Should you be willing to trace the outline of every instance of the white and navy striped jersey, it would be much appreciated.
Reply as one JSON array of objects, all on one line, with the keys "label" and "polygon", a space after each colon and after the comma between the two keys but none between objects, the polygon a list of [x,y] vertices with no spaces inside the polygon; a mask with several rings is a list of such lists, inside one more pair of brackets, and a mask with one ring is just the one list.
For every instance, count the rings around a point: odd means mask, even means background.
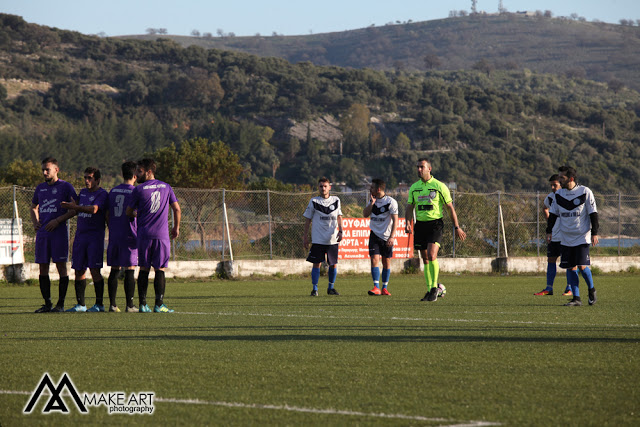
[{"label": "white and navy striped jersey", "polygon": [[591,221],[589,215],[597,212],[596,203],[593,194],[589,188],[581,185],[577,185],[571,190],[562,188],[555,193],[554,200],[550,208],[550,212],[558,216],[556,223],[560,223],[561,241],[561,245],[572,247],[591,243]]},{"label": "white and navy striped jersey", "polygon": [[398,205],[396,200],[386,194],[383,198],[377,199],[372,208],[370,219],[370,230],[380,238],[386,241],[391,237],[392,221],[392,215],[398,215]]},{"label": "white and navy striped jersey", "polygon": [[312,223],[312,230],[311,235],[313,244],[332,245],[337,244],[338,222],[338,216],[342,216],[340,199],[335,196],[330,196],[326,199],[320,196],[311,199],[303,215],[306,218],[311,219]]},{"label": "white and navy striped jersey", "polygon": [[[561,237],[560,226],[559,221],[556,221],[553,228],[551,241],[556,242],[561,242]],[[554,202],[554,198],[555,194],[556,193],[552,192],[544,199],[544,204],[547,209],[551,212],[551,207]]]}]

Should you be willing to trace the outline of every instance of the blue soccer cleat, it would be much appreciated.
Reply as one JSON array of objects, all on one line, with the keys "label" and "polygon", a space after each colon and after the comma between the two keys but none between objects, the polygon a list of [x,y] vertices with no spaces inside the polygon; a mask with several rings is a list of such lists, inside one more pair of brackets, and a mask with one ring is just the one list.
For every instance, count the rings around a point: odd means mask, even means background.
[{"label": "blue soccer cleat", "polygon": [[157,304],[154,308],[154,312],[158,313],[162,312],[163,313],[171,313],[175,311],[173,309],[169,309],[165,304],[160,305],[162,306],[157,306]]},{"label": "blue soccer cleat", "polygon": [[139,310],[140,313],[151,313],[152,311],[149,307],[149,306],[145,304],[146,305],[140,305]]},{"label": "blue soccer cleat", "polygon": [[66,310],[66,312],[86,312],[87,310],[87,309],[86,305],[84,305],[76,304],[75,306],[71,308]]},{"label": "blue soccer cleat", "polygon": [[88,312],[105,312],[105,309],[103,305],[94,304],[94,306],[93,306],[86,311]]}]

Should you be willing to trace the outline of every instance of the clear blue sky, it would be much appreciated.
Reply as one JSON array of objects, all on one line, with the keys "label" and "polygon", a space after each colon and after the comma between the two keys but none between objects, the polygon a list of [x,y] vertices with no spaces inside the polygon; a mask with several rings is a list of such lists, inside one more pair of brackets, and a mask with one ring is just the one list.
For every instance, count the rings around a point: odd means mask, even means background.
[{"label": "clear blue sky", "polygon": [[[390,22],[411,20],[415,22],[446,18],[451,10],[471,10],[471,0],[326,0],[313,2],[286,0],[99,0],[0,0],[0,12],[19,15],[29,22],[90,34],[104,33],[108,36],[143,34],[147,28],[166,28],[169,34],[188,35],[194,30],[216,34],[219,29],[227,33],[232,32],[239,36],[260,34],[269,36],[274,32],[286,35],[333,32],[367,27],[373,24],[380,26]],[[550,10],[554,16],[568,16],[575,13],[589,21],[598,20],[611,23],[619,23],[620,19],[640,20],[640,0],[502,0],[504,8],[511,12],[522,11]],[[477,10],[492,13],[497,12],[499,0],[477,0]]]}]

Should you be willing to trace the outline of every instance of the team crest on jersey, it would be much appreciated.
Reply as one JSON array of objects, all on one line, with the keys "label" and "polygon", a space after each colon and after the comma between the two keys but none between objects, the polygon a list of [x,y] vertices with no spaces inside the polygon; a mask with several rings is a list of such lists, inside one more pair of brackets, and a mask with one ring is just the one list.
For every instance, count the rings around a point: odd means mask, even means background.
[{"label": "team crest on jersey", "polygon": [[325,206],[321,204],[314,201],[313,203],[315,210],[319,211],[325,214],[329,214],[334,211],[338,208],[339,201],[337,200],[329,206]]},{"label": "team crest on jersey", "polygon": [[90,198],[89,196],[89,201],[92,202],[93,202],[93,201],[95,198],[95,196],[91,196]]},{"label": "team crest on jersey", "polygon": [[55,194],[53,195],[57,194],[57,189],[55,188],[53,189],[52,190],[52,194]]},{"label": "team crest on jersey", "polygon": [[573,204],[576,206],[580,205],[581,203],[579,199],[577,198],[573,200]]},{"label": "team crest on jersey", "polygon": [[437,192],[434,190],[432,190],[429,194],[429,199],[434,200],[436,197],[437,196]]}]

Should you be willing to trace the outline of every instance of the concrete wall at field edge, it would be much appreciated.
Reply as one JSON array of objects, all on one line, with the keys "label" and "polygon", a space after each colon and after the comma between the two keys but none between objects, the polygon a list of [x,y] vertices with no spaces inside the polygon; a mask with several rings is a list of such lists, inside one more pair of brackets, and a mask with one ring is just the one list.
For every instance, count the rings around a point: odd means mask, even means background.
[{"label": "concrete wall at field edge", "polygon": [[[309,274],[312,265],[301,258],[292,260],[235,260],[232,264],[215,261],[171,261],[165,275],[169,278],[175,277],[182,278],[204,278],[211,277],[226,269],[228,275],[235,277],[247,277],[253,274],[267,276],[278,274]],[[497,261],[502,261],[501,266],[506,262],[507,271],[511,274],[524,273],[534,273],[545,274],[547,265],[547,257],[511,257],[507,259],[497,260],[493,258],[439,258],[440,272],[447,273],[470,272],[475,273],[490,273],[496,271]],[[604,273],[625,271],[632,267],[640,270],[640,257],[599,257],[591,259],[592,265],[597,267]],[[38,264],[32,263],[26,263],[22,265],[10,266],[2,266],[0,273],[0,280],[23,281],[30,279],[38,280],[39,270]],[[358,260],[341,260],[338,265],[338,272],[370,273],[370,259],[360,259]],[[402,259],[392,259],[392,274],[402,271],[410,260]],[[50,276],[52,280],[60,279],[53,263],[50,269]],[[109,276],[110,267],[103,267],[102,274],[105,278]],[[414,258],[413,265],[422,267],[422,263]],[[67,268],[73,281],[73,272],[69,264]]]}]

